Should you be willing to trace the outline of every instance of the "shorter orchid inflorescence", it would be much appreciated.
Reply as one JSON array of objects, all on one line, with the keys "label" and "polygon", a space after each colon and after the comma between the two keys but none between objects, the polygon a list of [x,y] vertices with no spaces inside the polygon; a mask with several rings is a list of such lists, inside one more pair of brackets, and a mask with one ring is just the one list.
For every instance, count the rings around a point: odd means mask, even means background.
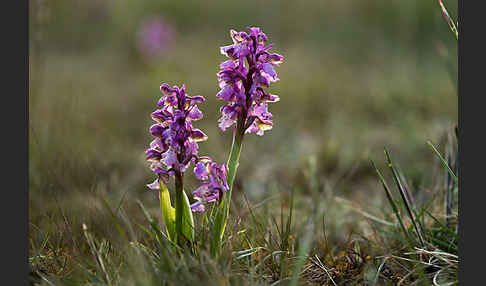
[{"label": "shorter orchid inflorescence", "polygon": [[[172,238],[184,236],[191,241],[191,234],[184,234],[184,223],[189,226],[185,229],[189,229],[193,232],[193,224],[192,215],[188,215],[186,211],[204,211],[204,203],[213,202],[219,199],[222,193],[228,190],[226,181],[227,167],[223,165],[218,165],[208,157],[198,157],[198,142],[207,140],[207,136],[200,130],[193,127],[192,122],[203,118],[203,114],[198,108],[197,104],[206,100],[201,96],[190,96],[186,93],[184,84],[181,88],[175,86],[171,87],[165,83],[159,87],[163,95],[157,104],[159,108],[150,115],[156,123],[150,127],[149,131],[155,138],[145,152],[147,160],[152,162],[151,169],[156,175],[155,181],[147,186],[153,190],[159,190],[159,197],[161,201],[162,212],[169,230],[173,227],[169,224],[174,223]],[[191,165],[195,165],[194,172],[196,176],[203,183],[193,192],[197,202],[190,206],[184,190],[183,181],[185,172]],[[175,218],[174,216],[166,184],[172,176],[175,182]]]},{"label": "shorter orchid inflorescence", "polygon": [[155,182],[147,186],[152,189],[159,189],[158,179],[168,182],[169,176],[182,175],[191,163],[193,163],[197,160],[198,146],[198,142],[206,140],[207,136],[200,130],[192,127],[192,121],[201,119],[203,116],[202,112],[198,109],[197,104],[206,100],[201,96],[197,96],[191,97],[186,94],[184,84],[180,89],[176,86],[171,87],[165,83],[161,85],[160,89],[164,95],[159,101],[157,105],[162,108],[153,112],[151,116],[157,122],[149,128],[150,132],[155,138],[150,144],[150,148],[146,150],[146,159],[153,162],[151,168],[157,176]]},{"label": "shorter orchid inflorescence", "polygon": [[[150,115],[157,122],[150,127],[149,131],[155,138],[150,144],[150,148],[145,151],[147,161],[152,161],[151,168],[157,176],[154,182],[147,185],[150,189],[159,190],[161,210],[167,230],[169,239],[181,246],[185,245],[184,241],[194,242],[194,224],[187,196],[184,191],[183,182],[185,172],[189,166],[197,161],[198,146],[197,142],[206,140],[207,136],[200,130],[193,127],[192,121],[202,119],[203,113],[198,109],[197,104],[205,101],[202,96],[191,97],[186,93],[184,84],[181,88],[175,86],[171,87],[165,83],[159,87],[163,94],[158,103],[159,108]],[[174,177],[175,187],[175,210],[172,206],[169,192],[166,185],[170,177]]]}]

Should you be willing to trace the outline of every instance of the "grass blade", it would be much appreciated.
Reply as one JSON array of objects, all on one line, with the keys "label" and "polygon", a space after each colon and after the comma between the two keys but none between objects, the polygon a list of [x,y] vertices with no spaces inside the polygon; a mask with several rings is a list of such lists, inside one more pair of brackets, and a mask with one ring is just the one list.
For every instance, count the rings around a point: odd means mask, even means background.
[{"label": "grass blade", "polygon": [[456,39],[457,41],[458,39],[458,30],[454,22],[448,12],[442,0],[438,0],[440,6],[443,14],[449,26],[451,31],[453,32]]},{"label": "grass blade", "polygon": [[383,176],[372,160],[371,161],[372,165],[377,173],[378,176],[383,186],[389,202],[402,230],[408,241],[411,243],[411,240],[407,231],[404,225],[399,212],[398,207],[395,202],[388,186],[385,181]]},{"label": "grass blade", "polygon": [[313,218],[311,217],[308,221],[302,238],[302,242],[300,243],[298,252],[299,256],[296,264],[295,265],[292,278],[290,282],[290,286],[296,286],[303,267],[308,257],[308,253],[309,253],[312,242],[314,231],[314,227]]},{"label": "grass blade", "polygon": [[391,170],[396,184],[400,192],[401,197],[406,207],[407,212],[416,232],[422,246],[426,246],[425,245],[422,234],[419,230],[415,217],[412,211],[413,208],[407,198],[407,195],[404,190],[396,170],[392,162],[388,152],[385,147],[384,151],[386,158],[388,162],[388,165]]},{"label": "grass blade", "polygon": [[440,153],[430,141],[427,141],[427,142],[437,156],[440,160],[442,164],[446,169],[449,173],[454,181],[457,186],[458,184],[458,179],[457,177],[452,170],[449,165]]}]

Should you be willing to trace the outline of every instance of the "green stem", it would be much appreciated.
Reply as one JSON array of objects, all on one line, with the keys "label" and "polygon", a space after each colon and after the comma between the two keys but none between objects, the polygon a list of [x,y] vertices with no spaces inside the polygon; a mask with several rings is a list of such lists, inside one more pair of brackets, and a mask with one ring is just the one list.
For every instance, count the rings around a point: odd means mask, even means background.
[{"label": "green stem", "polygon": [[241,151],[244,132],[243,128],[237,128],[234,132],[232,147],[230,153],[227,165],[228,165],[228,171],[227,182],[229,189],[225,194],[223,199],[220,205],[219,205],[215,214],[214,223],[211,232],[211,243],[210,248],[212,256],[215,257],[219,255],[221,250],[223,236],[229,214],[229,210],[231,199],[232,191],[238,165],[239,165],[239,159]]},{"label": "green stem", "polygon": [[176,172],[175,179],[175,206],[176,218],[175,222],[176,234],[176,239],[177,243],[181,246],[184,239],[183,236],[183,228],[182,230],[183,224],[182,226],[183,220],[183,176],[180,172]]},{"label": "green stem", "polygon": [[233,184],[236,176],[236,172],[239,165],[239,158],[241,153],[243,137],[244,133],[237,129],[233,138],[232,146],[229,158],[227,163],[228,167],[228,171],[227,182],[229,189],[226,195],[226,211],[228,215],[233,187]]}]

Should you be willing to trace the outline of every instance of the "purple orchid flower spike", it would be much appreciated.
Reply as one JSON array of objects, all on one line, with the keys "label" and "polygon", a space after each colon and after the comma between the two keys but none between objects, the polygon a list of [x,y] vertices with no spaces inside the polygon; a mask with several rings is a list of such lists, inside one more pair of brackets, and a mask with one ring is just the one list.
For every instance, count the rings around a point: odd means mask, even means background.
[{"label": "purple orchid flower spike", "polygon": [[266,92],[263,88],[269,87],[271,82],[280,81],[274,68],[283,62],[283,56],[268,51],[272,48],[272,44],[266,45],[268,38],[258,27],[248,27],[249,34],[246,31],[238,32],[231,30],[231,36],[234,44],[221,47],[221,53],[230,59],[220,64],[220,70],[217,74],[219,83],[221,89],[216,96],[229,103],[221,108],[222,117],[219,120],[219,127],[224,131],[235,123],[240,132],[262,135],[273,127],[272,115],[268,110],[268,102],[278,102],[280,97]]},{"label": "purple orchid flower spike", "polygon": [[[158,101],[158,109],[152,113],[152,118],[156,123],[150,127],[149,131],[155,138],[150,144],[150,148],[146,150],[146,159],[153,162],[151,168],[158,177],[167,183],[169,177],[178,174],[183,174],[190,164],[196,161],[198,149],[198,142],[206,140],[207,136],[200,130],[192,127],[192,121],[201,119],[203,116],[202,112],[198,109],[197,104],[204,101],[203,96],[197,96],[191,97],[185,91],[184,85],[180,88],[176,86],[171,87],[165,83],[161,85],[160,89],[164,96]],[[158,189],[157,185],[152,183],[147,186],[153,189]]]},{"label": "purple orchid flower spike", "polygon": [[[171,87],[165,83],[159,87],[163,95],[156,105],[160,108],[151,113],[152,118],[156,123],[149,128],[150,133],[155,137],[146,151],[146,159],[152,162],[151,167],[156,176],[155,182],[147,185],[151,190],[159,190],[159,197],[161,201],[161,207],[164,218],[169,234],[178,244],[182,245],[185,238],[192,242],[194,238],[194,227],[189,202],[185,194],[183,184],[184,173],[190,165],[198,162],[198,142],[205,141],[207,137],[202,130],[193,127],[192,122],[203,118],[202,112],[198,109],[197,104],[206,100],[201,96],[190,96],[186,93],[185,86],[180,87],[176,86]],[[175,219],[171,218],[172,208],[168,191],[163,183],[167,183],[171,176],[175,181]],[[160,191],[164,193],[163,200]]]},{"label": "purple orchid flower spike", "polygon": [[[255,133],[261,136],[273,127],[272,115],[268,110],[268,103],[279,101],[279,97],[264,90],[273,82],[280,81],[274,68],[283,62],[283,56],[270,52],[272,44],[266,45],[268,38],[258,27],[247,27],[248,32],[231,30],[230,35],[234,43],[220,48],[221,53],[230,59],[221,63],[219,72],[217,73],[220,90],[216,96],[228,103],[220,108],[222,115],[218,121],[220,128],[224,131],[233,125],[233,141],[227,164],[227,184],[229,188],[214,218],[216,222],[211,232],[212,237],[211,251],[212,255],[218,255],[221,249],[223,235],[229,213],[233,183],[235,178],[242,146],[243,138],[246,133]],[[205,200],[209,200],[217,196],[217,192],[203,192]],[[200,204],[193,207],[201,209]]]}]

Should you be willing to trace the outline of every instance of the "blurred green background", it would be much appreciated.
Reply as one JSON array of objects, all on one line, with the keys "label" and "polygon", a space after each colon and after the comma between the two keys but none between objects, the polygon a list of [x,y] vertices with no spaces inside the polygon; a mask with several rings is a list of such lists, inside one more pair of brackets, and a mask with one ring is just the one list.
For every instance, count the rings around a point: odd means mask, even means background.
[{"label": "blurred green background", "polygon": [[[191,95],[203,95],[208,100],[199,106],[206,117],[194,124],[208,134],[209,140],[200,144],[200,153],[209,155],[221,163],[226,160],[231,142],[231,132],[223,133],[216,125],[222,103],[214,95],[219,91],[216,76],[219,63],[225,59],[218,47],[230,44],[229,29],[243,30],[246,26],[260,26],[274,44],[273,50],[286,58],[278,70],[280,81],[272,85],[269,91],[280,96],[282,101],[269,106],[274,118],[274,128],[262,137],[246,136],[237,179],[238,193],[244,190],[254,201],[266,197],[271,188],[291,189],[307,184],[309,158],[315,156],[321,185],[346,179],[339,187],[341,194],[354,198],[366,198],[370,192],[382,192],[368,159],[373,159],[383,167],[383,146],[387,147],[415,186],[433,185],[431,165],[440,173],[435,157],[426,144],[427,139],[440,145],[457,120],[457,44],[444,19],[435,0],[386,0],[226,1],[106,1],[86,0],[62,1],[30,0],[30,50],[29,145],[30,221],[40,227],[40,222],[54,208],[78,214],[77,219],[96,224],[99,219],[93,216],[100,203],[95,198],[98,194],[129,206],[137,198],[156,208],[158,203],[144,185],[154,179],[143,154],[151,139],[148,129],[152,122],[150,116],[160,96],[159,86],[163,82],[180,85],[184,83]],[[146,19],[162,18],[172,33],[160,55],[146,57],[139,48],[139,32]],[[449,11],[455,19],[457,1],[446,1]],[[186,192],[197,185],[194,181],[189,181]]]}]

